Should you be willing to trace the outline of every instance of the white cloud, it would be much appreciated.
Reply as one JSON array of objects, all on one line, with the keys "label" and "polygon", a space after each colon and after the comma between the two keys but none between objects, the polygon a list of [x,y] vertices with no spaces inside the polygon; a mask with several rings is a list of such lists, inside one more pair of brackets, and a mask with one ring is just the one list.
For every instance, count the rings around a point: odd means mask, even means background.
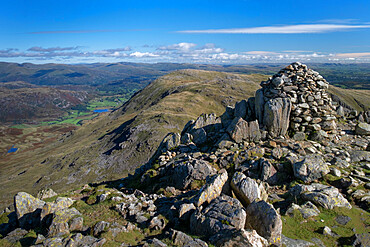
[{"label": "white cloud", "polygon": [[168,51],[175,50],[184,51],[188,51],[192,48],[196,46],[197,45],[193,43],[189,43],[184,42],[180,43],[166,46],[162,46],[156,49],[159,50],[163,50]]},{"label": "white cloud", "polygon": [[196,30],[191,30],[177,31],[180,33],[197,33],[230,34],[289,34],[312,33],[321,33],[339,31],[344,31],[348,30],[359,29],[370,28],[370,25],[351,25],[329,24],[301,24],[299,25],[295,25],[273,26],[257,27],[243,28],[221,29]]},{"label": "white cloud", "polygon": [[364,52],[362,53],[339,53],[334,56],[338,57],[347,58],[351,57],[356,58],[360,58],[365,57],[370,58],[370,52]]},{"label": "white cloud", "polygon": [[146,57],[158,57],[159,55],[153,53],[147,52],[140,52],[136,51],[138,52],[134,52],[129,55],[131,57],[141,58]]},{"label": "white cloud", "polygon": [[243,54],[258,55],[268,55],[277,54],[276,52],[266,51],[250,51],[246,52],[243,52]]},{"label": "white cloud", "polygon": [[106,62],[131,60],[140,61],[162,62],[219,63],[236,64],[266,62],[290,62],[294,61],[327,62],[333,61],[338,62],[370,62],[370,52],[346,53],[336,53],[338,54],[299,50],[273,51],[260,51],[248,50],[240,52],[228,52],[212,43],[198,46],[197,44],[184,42],[165,46],[160,49],[155,49],[154,45],[149,51],[138,50],[132,51],[128,47],[111,49],[84,51],[81,49],[75,50],[68,48],[62,48],[58,47],[54,48],[33,48],[23,51],[12,48],[0,50],[0,58],[5,58],[10,61],[17,58],[34,61],[40,60],[47,61],[75,61],[77,60],[86,62],[85,58],[91,61],[104,61]]}]

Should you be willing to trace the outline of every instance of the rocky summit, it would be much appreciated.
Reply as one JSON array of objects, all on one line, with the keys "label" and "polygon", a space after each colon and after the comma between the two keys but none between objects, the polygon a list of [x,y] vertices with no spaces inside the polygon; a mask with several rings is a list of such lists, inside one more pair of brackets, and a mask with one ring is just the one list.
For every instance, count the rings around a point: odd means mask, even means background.
[{"label": "rocky summit", "polygon": [[117,180],[91,184],[60,194],[48,189],[39,192],[37,198],[20,191],[14,198],[14,206],[7,209],[1,217],[0,233],[2,237],[0,244],[6,246],[18,245],[51,246],[258,246],[369,246],[370,162],[369,112],[355,112],[342,102],[333,100],[328,92],[329,84],[321,75],[296,61],[263,82],[253,97],[247,98],[227,107],[221,116],[211,113],[200,115],[197,119],[189,121],[180,133],[169,133],[163,140],[152,158],[128,177]]}]

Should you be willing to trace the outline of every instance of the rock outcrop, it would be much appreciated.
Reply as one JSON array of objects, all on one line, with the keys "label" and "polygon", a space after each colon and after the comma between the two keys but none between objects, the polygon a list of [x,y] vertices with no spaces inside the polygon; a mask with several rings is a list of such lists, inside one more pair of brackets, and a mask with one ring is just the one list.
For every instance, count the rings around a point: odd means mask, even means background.
[{"label": "rock outcrop", "polygon": [[310,69],[305,65],[298,63],[293,63],[280,71],[265,82],[261,83],[262,89],[257,90],[255,97],[255,112],[261,128],[267,130],[272,138],[285,135],[289,127],[294,132],[304,132],[309,135],[321,128],[327,131],[335,133],[336,128],[335,121],[335,110],[330,97],[326,91],[328,88],[328,82],[317,72]]},{"label": "rock outcrop", "polygon": [[[304,246],[321,245],[334,246],[349,242],[349,231],[356,238],[355,242],[366,241],[366,237],[358,234],[364,227],[357,219],[364,219],[369,215],[351,206],[355,204],[367,210],[370,204],[369,155],[369,137],[358,130],[360,123],[367,115],[355,117],[348,121],[337,113],[326,91],[328,84],[319,74],[298,63],[293,63],[266,81],[253,97],[236,103],[234,107],[228,106],[222,116],[218,117],[214,114],[204,114],[186,124],[181,134],[171,133],[165,137],[152,159],[127,178],[96,185],[86,186],[69,194],[74,198],[60,197],[44,202],[26,193],[18,193],[15,198],[15,212],[8,214],[9,222],[0,225],[0,234],[13,244],[24,240],[32,233],[29,228],[37,233],[32,244],[47,246],[100,246],[107,242],[107,245],[123,245],[122,238],[133,244],[143,246],[193,246],[206,247],[210,244],[217,246]],[[304,231],[292,229],[305,226],[314,231],[315,238],[308,239],[301,235]],[[40,193],[40,197],[51,195],[57,196],[49,191]],[[283,226],[294,230],[284,232],[288,237],[282,235]],[[340,215],[336,215],[338,210],[328,211],[340,206]],[[342,119],[338,123],[333,113]],[[132,235],[137,242],[127,237]],[[339,236],[343,229],[345,236]],[[188,232],[201,238],[190,236]]]}]

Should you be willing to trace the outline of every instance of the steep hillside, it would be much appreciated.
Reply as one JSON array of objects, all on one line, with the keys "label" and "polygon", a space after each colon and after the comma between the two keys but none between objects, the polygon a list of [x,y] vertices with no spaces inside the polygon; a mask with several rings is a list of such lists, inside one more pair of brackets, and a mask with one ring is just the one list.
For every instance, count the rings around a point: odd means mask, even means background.
[{"label": "steep hillside", "polygon": [[62,190],[82,183],[122,178],[149,159],[165,135],[171,131],[180,131],[187,122],[202,113],[214,113],[221,114],[225,106],[252,95],[259,86],[259,82],[267,77],[260,75],[236,75],[225,73],[190,70],[183,70],[163,76],[135,95],[125,104],[110,114],[91,121],[69,135],[64,136],[57,142],[39,150],[35,153],[29,152],[24,153],[19,152],[15,155],[9,155],[1,158],[0,165],[2,167],[1,180],[2,193],[1,200],[4,204],[10,204],[10,195],[22,188],[26,188],[30,192],[35,192],[42,188],[51,186],[55,189]]},{"label": "steep hillside", "polygon": [[44,118],[48,118],[48,119],[62,115],[64,109],[68,109],[74,106],[82,103],[87,100],[88,94],[83,91],[79,92],[66,90],[62,90],[48,87],[35,87],[34,85],[26,83],[11,83],[0,84],[0,122],[10,122],[15,123],[30,122],[34,120],[38,120]]},{"label": "steep hillside", "polygon": [[352,108],[354,110],[361,112],[361,111],[365,111],[370,109],[370,90],[364,90],[344,89],[333,86],[329,86],[329,91],[335,101],[337,101],[342,105],[346,107]]}]

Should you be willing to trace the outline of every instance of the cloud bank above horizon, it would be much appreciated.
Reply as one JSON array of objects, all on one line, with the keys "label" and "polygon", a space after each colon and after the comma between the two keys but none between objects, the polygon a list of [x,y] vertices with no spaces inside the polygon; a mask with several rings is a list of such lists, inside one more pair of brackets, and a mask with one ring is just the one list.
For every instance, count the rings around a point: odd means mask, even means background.
[{"label": "cloud bank above horizon", "polygon": [[82,46],[66,47],[43,47],[37,46],[31,47],[23,51],[13,48],[0,50],[0,58],[13,59],[20,58],[35,62],[56,60],[63,63],[69,63],[82,62],[88,60],[91,62],[105,62],[110,61],[114,62],[121,61],[144,62],[172,62],[230,64],[264,63],[285,62],[299,61],[308,62],[370,62],[370,52],[346,53],[327,53],[311,51],[297,50],[271,51],[254,51],[228,52],[223,48],[219,47],[212,43],[202,45],[186,42],[181,42],[173,44],[160,46],[148,45],[144,46],[150,48],[150,51],[135,50],[129,46],[99,50],[85,51]]}]

